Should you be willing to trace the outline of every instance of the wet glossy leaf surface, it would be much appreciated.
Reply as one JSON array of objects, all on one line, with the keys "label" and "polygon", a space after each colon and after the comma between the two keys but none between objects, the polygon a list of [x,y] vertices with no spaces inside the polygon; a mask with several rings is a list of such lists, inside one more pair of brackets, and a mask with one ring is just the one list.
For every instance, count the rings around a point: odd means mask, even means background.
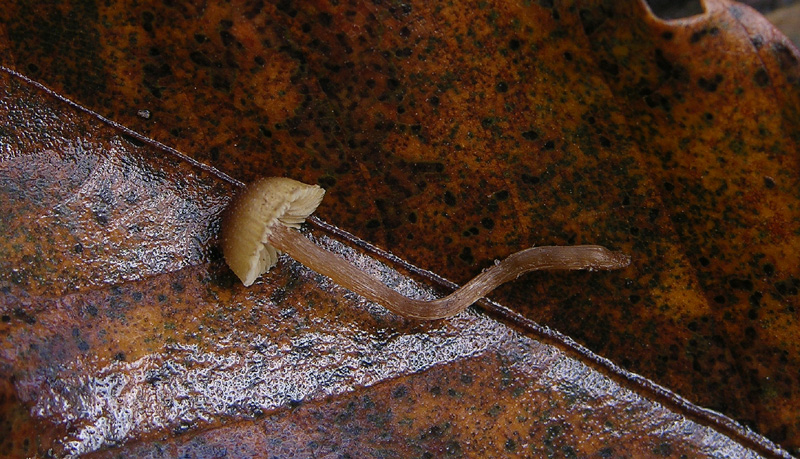
[{"label": "wet glossy leaf surface", "polygon": [[[496,292],[491,298],[527,318],[569,335],[593,351],[690,399],[743,422],[788,448],[799,447],[797,278],[800,73],[797,51],[750,10],[710,1],[706,15],[672,24],[657,22],[637,2],[503,2],[468,5],[309,3],[123,7],[116,5],[67,4],[38,10],[11,2],[3,5],[0,45],[2,62],[89,108],[245,182],[260,175],[285,175],[328,188],[320,217],[421,267],[461,284],[496,259],[533,244],[598,243],[629,252],[635,263],[622,273],[530,274]],[[711,431],[679,416],[697,416],[681,403],[655,404],[658,394],[557,343],[542,344],[539,330],[470,312],[450,321],[423,324],[400,321],[287,260],[250,290],[237,285],[214,251],[217,217],[236,184],[128,133],[104,124],[13,76],[3,75],[2,252],[3,371],[9,423],[10,451],[87,450],[140,438],[139,453],[192,451],[209,457],[216,448],[264,448],[308,454],[385,450],[396,455],[506,453],[646,454],[680,455],[710,444],[721,451],[750,441],[717,419]],[[32,441],[30,422],[18,417],[29,411],[44,424],[64,430]],[[381,267],[376,272],[414,292],[422,287]],[[379,266],[359,250],[346,255],[365,266]],[[320,242],[346,251],[315,226]],[[237,435],[265,440],[240,444]],[[660,435],[666,422],[678,430]]]}]

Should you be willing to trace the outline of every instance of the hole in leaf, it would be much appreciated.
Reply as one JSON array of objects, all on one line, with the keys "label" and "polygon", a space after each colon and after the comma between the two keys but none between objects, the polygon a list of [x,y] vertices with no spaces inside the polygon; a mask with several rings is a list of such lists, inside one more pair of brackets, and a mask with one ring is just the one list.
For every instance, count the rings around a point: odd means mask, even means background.
[{"label": "hole in leaf", "polygon": [[705,13],[705,11],[700,0],[645,0],[654,15],[663,20],[670,20],[684,18]]}]

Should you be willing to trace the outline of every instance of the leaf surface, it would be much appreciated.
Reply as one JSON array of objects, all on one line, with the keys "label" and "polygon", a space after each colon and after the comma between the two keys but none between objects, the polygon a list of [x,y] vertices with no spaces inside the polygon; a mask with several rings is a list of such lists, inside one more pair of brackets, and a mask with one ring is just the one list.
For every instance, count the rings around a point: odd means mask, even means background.
[{"label": "leaf surface", "polygon": [[[772,447],[673,398],[663,408],[657,388],[595,358],[586,348],[691,400],[733,417],[788,448],[798,448],[797,249],[800,79],[797,50],[753,11],[723,2],[707,2],[705,15],[669,23],[657,21],[636,1],[619,2],[481,2],[474,5],[327,3],[323,2],[145,7],[69,4],[32,11],[25,4],[5,3],[0,44],[2,61],[83,105],[243,182],[262,175],[287,175],[329,189],[319,217],[358,237],[332,238],[325,225],[312,226],[312,236],[409,291],[427,292],[394,257],[376,265],[375,253],[346,247],[364,239],[411,263],[461,284],[497,259],[530,245],[596,243],[624,250],[635,258],[630,269],[614,273],[530,274],[494,293],[491,298],[509,309],[497,317],[471,312],[450,321],[423,324],[401,321],[288,261],[248,291],[235,283],[214,250],[218,215],[238,183],[127,130],[110,126],[11,74],[4,74],[3,183],[3,371],[14,378],[6,390],[43,422],[65,429],[50,441],[69,452],[190,431],[197,436],[171,438],[170,451],[227,445],[248,431],[271,438],[291,424],[298,435],[282,437],[287,452],[396,449],[401,456],[429,451],[542,453],[547,446],[587,454],[612,448],[601,439],[630,438],[629,454],[694,451],[699,443]],[[693,425],[676,437],[656,435],[673,415]],[[388,432],[374,443],[353,446],[361,431]],[[576,339],[553,338],[537,322]],[[585,425],[573,415],[597,412]],[[645,414],[620,415],[622,405]]]}]

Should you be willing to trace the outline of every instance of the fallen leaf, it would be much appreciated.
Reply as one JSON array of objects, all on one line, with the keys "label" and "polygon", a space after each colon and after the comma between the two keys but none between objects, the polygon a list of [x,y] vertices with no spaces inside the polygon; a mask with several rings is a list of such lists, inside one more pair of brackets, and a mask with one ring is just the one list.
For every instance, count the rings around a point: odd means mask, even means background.
[{"label": "fallen leaf", "polygon": [[[508,317],[502,322],[471,310],[446,321],[421,322],[404,320],[346,291],[284,256],[277,269],[248,289],[242,286],[214,254],[213,229],[235,183],[117,126],[109,125],[9,72],[3,73],[4,153],[2,158],[5,238],[2,250],[11,262],[3,266],[2,368],[12,386],[5,388],[8,418],[4,453],[72,455],[91,453],[130,456],[215,456],[219,450],[237,456],[333,454],[344,450],[357,455],[378,452],[404,457],[426,453],[466,455],[507,453],[626,454],[632,455],[705,453],[744,456],[780,450],[724,417],[703,411],[658,386],[615,367],[567,339],[489,303],[488,308]],[[436,292],[377,259],[375,255],[314,230],[316,241],[409,295],[430,296]],[[32,420],[17,410],[20,405],[29,407]],[[164,251],[176,263],[163,265]],[[22,254],[27,247],[40,255]]]},{"label": "fallen leaf", "polygon": [[[598,243],[627,251],[634,257],[633,267],[619,273],[531,274],[493,294],[491,298],[530,319],[574,338],[595,352],[694,401],[735,418],[788,448],[797,448],[797,147],[800,127],[797,50],[753,11],[724,2],[707,2],[705,15],[664,23],[652,17],[640,2],[546,2],[518,5],[491,1],[473,5],[288,3],[128,8],[117,5],[36,7],[5,3],[0,59],[59,93],[244,182],[261,175],[289,175],[329,190],[319,216],[390,253],[461,284],[497,258],[534,244]],[[127,131],[107,132],[100,147],[80,134],[98,123],[94,117],[50,147],[46,138],[24,135],[41,143],[25,160],[5,152],[4,160],[29,176],[12,177],[4,193],[26,204],[19,210],[10,204],[4,221],[21,239],[5,243],[13,262],[3,265],[5,326],[16,344],[4,344],[6,371],[21,402],[65,429],[71,440],[61,440],[62,447],[90,449],[243,418],[242,431],[333,418],[364,393],[397,407],[410,427],[391,417],[393,450],[407,438],[418,438],[420,448],[445,448],[455,440],[463,453],[503,449],[496,439],[508,434],[513,448],[548,444],[543,432],[516,441],[503,420],[531,428],[530,419],[517,410],[532,410],[550,396],[542,396],[541,373],[509,373],[529,382],[519,409],[508,395],[469,392],[463,409],[483,409],[481,418],[454,413],[448,426],[417,420],[443,437],[441,446],[413,429],[415,420],[437,415],[442,406],[436,393],[422,390],[438,378],[456,383],[462,362],[467,373],[487,372],[486,386],[501,386],[504,362],[542,337],[471,313],[453,323],[413,324],[383,314],[290,263],[250,292],[235,286],[212,252],[215,216],[236,185]],[[343,355],[381,356],[386,343],[404,343],[405,364],[381,360],[377,367],[397,370],[363,377],[362,362],[343,364]],[[129,403],[174,403],[126,424],[124,403],[118,409],[97,391],[128,390]],[[464,352],[408,363],[424,351],[401,339],[438,337]],[[350,447],[363,423],[337,432],[301,430],[314,443]],[[287,389],[271,393],[261,390],[266,371],[254,370],[253,358],[286,370]],[[420,393],[425,409],[388,397],[400,383]],[[27,114],[5,131],[39,133],[38,114]],[[129,212],[145,212],[144,234],[131,231]],[[666,452],[646,432],[634,434],[650,452]],[[164,214],[164,203],[182,203],[192,209],[182,222],[179,211]],[[500,341],[467,345],[454,339],[488,334]],[[225,432],[213,429],[196,440],[226,444]],[[739,427],[722,430],[736,442],[751,445]],[[144,196],[141,208],[124,202],[124,190]],[[45,244],[18,243],[43,232],[54,235]],[[618,374],[604,366],[594,373],[619,385]],[[33,177],[32,194],[19,197],[22,177]],[[652,393],[636,385],[631,395],[652,404]],[[173,448],[201,448],[178,435]],[[162,170],[152,187],[139,183],[149,173]],[[493,424],[490,403],[509,416]],[[672,452],[691,439],[665,442]],[[255,386],[220,389],[244,379]],[[602,450],[584,442],[576,453]],[[458,439],[483,434],[472,446]],[[81,395],[100,406],[81,407]],[[66,213],[48,215],[49,203]],[[275,345],[261,353],[249,345]],[[585,355],[567,357],[589,366]],[[672,406],[683,417],[692,409]],[[286,411],[300,400],[315,401]]]}]

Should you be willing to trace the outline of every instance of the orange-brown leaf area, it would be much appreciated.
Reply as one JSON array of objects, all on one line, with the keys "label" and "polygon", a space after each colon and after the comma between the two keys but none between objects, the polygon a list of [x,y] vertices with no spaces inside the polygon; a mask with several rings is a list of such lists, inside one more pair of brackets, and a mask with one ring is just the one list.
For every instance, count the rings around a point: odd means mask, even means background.
[{"label": "orange-brown leaf area", "polygon": [[[6,233],[2,317],[2,370],[4,374],[4,453],[11,455],[94,455],[117,457],[175,456],[209,457],[342,455],[528,455],[679,456],[691,454],[753,456],[758,452],[777,452],[774,446],[719,417],[710,416],[646,384],[639,384],[612,368],[578,358],[574,349],[548,344],[529,335],[536,329],[513,327],[471,310],[448,321],[421,322],[404,320],[345,291],[286,257],[269,277],[249,288],[242,287],[214,253],[216,220],[236,185],[204,168],[76,108],[15,75],[3,71],[4,154],[2,158]],[[432,290],[360,251],[315,231],[314,240],[391,285],[413,295],[431,296]],[[98,250],[135,255],[98,266]],[[20,221],[35,222],[44,217],[44,226],[15,224]],[[16,252],[36,246],[38,256]],[[18,129],[28,119],[35,130]],[[124,227],[135,214],[137,228]],[[161,265],[161,257],[169,258],[174,264]]]},{"label": "orange-brown leaf area", "polygon": [[[12,1],[0,5],[0,62],[88,108],[243,182],[264,175],[284,175],[328,189],[319,217],[416,265],[461,283],[503,256],[532,245],[594,243],[625,251],[634,258],[631,267],[616,273],[529,274],[493,293],[492,300],[699,404],[723,413],[795,452],[800,448],[800,347],[798,343],[800,78],[799,52],[751,9],[718,0],[705,2],[706,14],[668,23],[656,20],[639,1],[280,2],[102,4],[75,2],[42,5]],[[5,447],[22,454],[56,448],[90,450],[136,439],[166,441],[165,448],[211,456],[204,444],[233,448],[248,431],[262,439],[243,445],[298,453],[396,450],[402,456],[435,452],[517,454],[617,453],[630,456],[700,452],[690,438],[658,442],[655,426],[625,437],[618,427],[667,413],[600,408],[652,403],[646,390],[626,405],[601,368],[580,387],[603,394],[582,399],[563,387],[542,386],[546,365],[520,369],[544,352],[526,329],[520,330],[472,313],[434,324],[405,323],[286,261],[249,291],[236,284],[214,250],[218,214],[236,186],[210,170],[78,110],[12,75],[3,74],[0,275],[6,413],[31,413],[35,420],[4,424]],[[144,442],[130,451],[157,454],[158,444]],[[50,427],[37,441],[30,421]],[[615,450],[623,436],[631,450]]]},{"label": "orange-brown leaf area", "polygon": [[[249,289],[242,287],[214,254],[216,219],[236,185],[204,168],[79,109],[13,74],[3,71],[4,154],[1,161],[6,232],[2,306],[3,454],[8,456],[93,454],[100,457],[180,457],[351,455],[535,455],[548,454],[622,456],[707,454],[746,456],[779,450],[722,417],[706,414],[671,395],[595,360],[556,339],[557,347],[532,337],[537,328],[510,326],[473,311],[447,321],[427,322],[405,321],[349,293],[285,257],[269,278]],[[373,258],[323,234],[313,234],[314,240],[407,294],[429,296],[434,292]],[[98,263],[101,248],[116,263]],[[134,213],[138,227],[121,229]],[[160,204],[169,197],[169,208],[193,210],[173,213]],[[38,256],[16,252],[35,245]],[[37,222],[43,215],[45,224],[19,225],[19,221]],[[28,119],[36,130],[18,129]],[[174,264],[161,265],[163,256]]]}]

